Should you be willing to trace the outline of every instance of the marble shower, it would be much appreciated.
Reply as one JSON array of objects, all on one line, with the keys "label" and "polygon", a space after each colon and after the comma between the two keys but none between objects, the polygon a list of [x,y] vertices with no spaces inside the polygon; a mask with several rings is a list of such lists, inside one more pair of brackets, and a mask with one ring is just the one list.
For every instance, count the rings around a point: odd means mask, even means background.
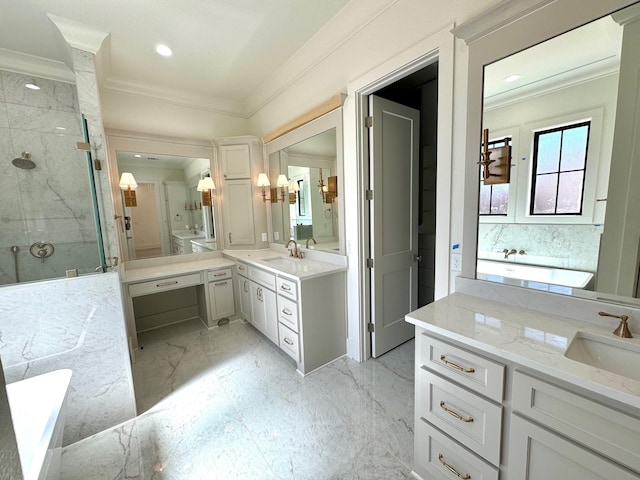
[{"label": "marble shower", "polygon": [[[80,274],[93,272],[101,263],[97,243],[97,238],[86,153],[76,150],[76,142],[84,142],[81,114],[75,84],[33,77],[0,70],[0,285],[31,281],[62,277],[67,269],[78,269]],[[44,241],[54,246],[53,254],[43,260],[30,254],[31,244]],[[22,156],[22,152],[29,152],[36,166],[32,169],[17,168],[11,161]],[[40,87],[38,91],[25,88],[26,83],[33,83]],[[17,245],[18,278],[16,274],[14,251]]]}]

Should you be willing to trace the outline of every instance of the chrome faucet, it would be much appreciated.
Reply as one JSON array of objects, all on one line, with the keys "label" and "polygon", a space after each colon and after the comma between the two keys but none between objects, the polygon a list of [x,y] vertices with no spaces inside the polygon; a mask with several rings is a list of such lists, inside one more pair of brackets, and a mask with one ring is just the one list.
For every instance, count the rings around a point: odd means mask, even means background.
[{"label": "chrome faucet", "polygon": [[312,237],[310,237],[306,239],[306,247],[308,250],[309,246],[309,241],[312,240],[314,244],[317,244],[317,241]]},{"label": "chrome faucet", "polygon": [[510,250],[505,248],[502,252],[503,254],[504,252],[504,258],[507,259],[508,259],[509,256],[513,254],[517,254],[518,253],[516,249],[510,249]]},{"label": "chrome faucet", "polygon": [[300,250],[298,245],[296,241],[292,239],[290,239],[287,243],[285,247],[285,248],[289,248],[289,244],[293,243],[293,249],[290,249],[290,256],[293,257],[302,259],[303,258],[303,254]]},{"label": "chrome faucet", "polygon": [[630,331],[627,323],[629,318],[627,315],[616,315],[601,311],[602,312],[598,312],[599,315],[609,317],[620,319],[620,324],[613,332],[614,335],[624,338],[631,338],[633,337]]}]

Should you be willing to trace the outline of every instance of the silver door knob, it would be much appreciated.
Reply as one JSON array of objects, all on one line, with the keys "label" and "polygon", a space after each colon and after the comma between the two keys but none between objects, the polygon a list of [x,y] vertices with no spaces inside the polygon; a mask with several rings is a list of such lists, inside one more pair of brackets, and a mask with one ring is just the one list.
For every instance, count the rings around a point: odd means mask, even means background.
[{"label": "silver door knob", "polygon": [[414,261],[421,262],[422,260],[422,256],[417,254],[414,254],[413,257]]}]

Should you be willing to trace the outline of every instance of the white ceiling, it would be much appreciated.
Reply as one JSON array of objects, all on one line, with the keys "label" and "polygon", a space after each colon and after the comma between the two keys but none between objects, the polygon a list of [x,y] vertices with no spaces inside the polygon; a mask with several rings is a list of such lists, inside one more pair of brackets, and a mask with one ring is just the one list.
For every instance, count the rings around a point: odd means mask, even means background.
[{"label": "white ceiling", "polygon": [[[91,29],[109,33],[102,49],[101,83],[104,88],[149,91],[158,96],[179,92],[194,98],[242,102],[275,72],[306,42],[346,4],[348,0],[113,0],[103,2],[84,0],[0,0],[0,48],[20,51],[39,56],[58,56],[56,60],[65,61],[65,53],[52,48],[46,14],[79,23]],[[160,42],[172,47],[174,55],[168,58],[159,56],[153,49]]]}]

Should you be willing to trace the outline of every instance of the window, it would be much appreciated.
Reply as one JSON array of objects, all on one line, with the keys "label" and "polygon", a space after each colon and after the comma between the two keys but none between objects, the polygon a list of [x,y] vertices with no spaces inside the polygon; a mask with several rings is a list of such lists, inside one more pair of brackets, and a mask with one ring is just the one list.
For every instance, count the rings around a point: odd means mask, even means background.
[{"label": "window", "polygon": [[534,146],[530,211],[530,215],[581,215],[582,211],[585,180],[587,149],[591,122],[588,121],[552,129],[536,132],[534,136]]},{"label": "window", "polygon": [[[479,215],[498,215],[506,216],[508,212],[509,188],[509,183],[501,184],[485,185],[482,179],[482,168],[480,168],[480,183],[479,210]],[[511,143],[511,138],[488,142],[488,148],[491,149],[505,146],[505,140]]]}]

